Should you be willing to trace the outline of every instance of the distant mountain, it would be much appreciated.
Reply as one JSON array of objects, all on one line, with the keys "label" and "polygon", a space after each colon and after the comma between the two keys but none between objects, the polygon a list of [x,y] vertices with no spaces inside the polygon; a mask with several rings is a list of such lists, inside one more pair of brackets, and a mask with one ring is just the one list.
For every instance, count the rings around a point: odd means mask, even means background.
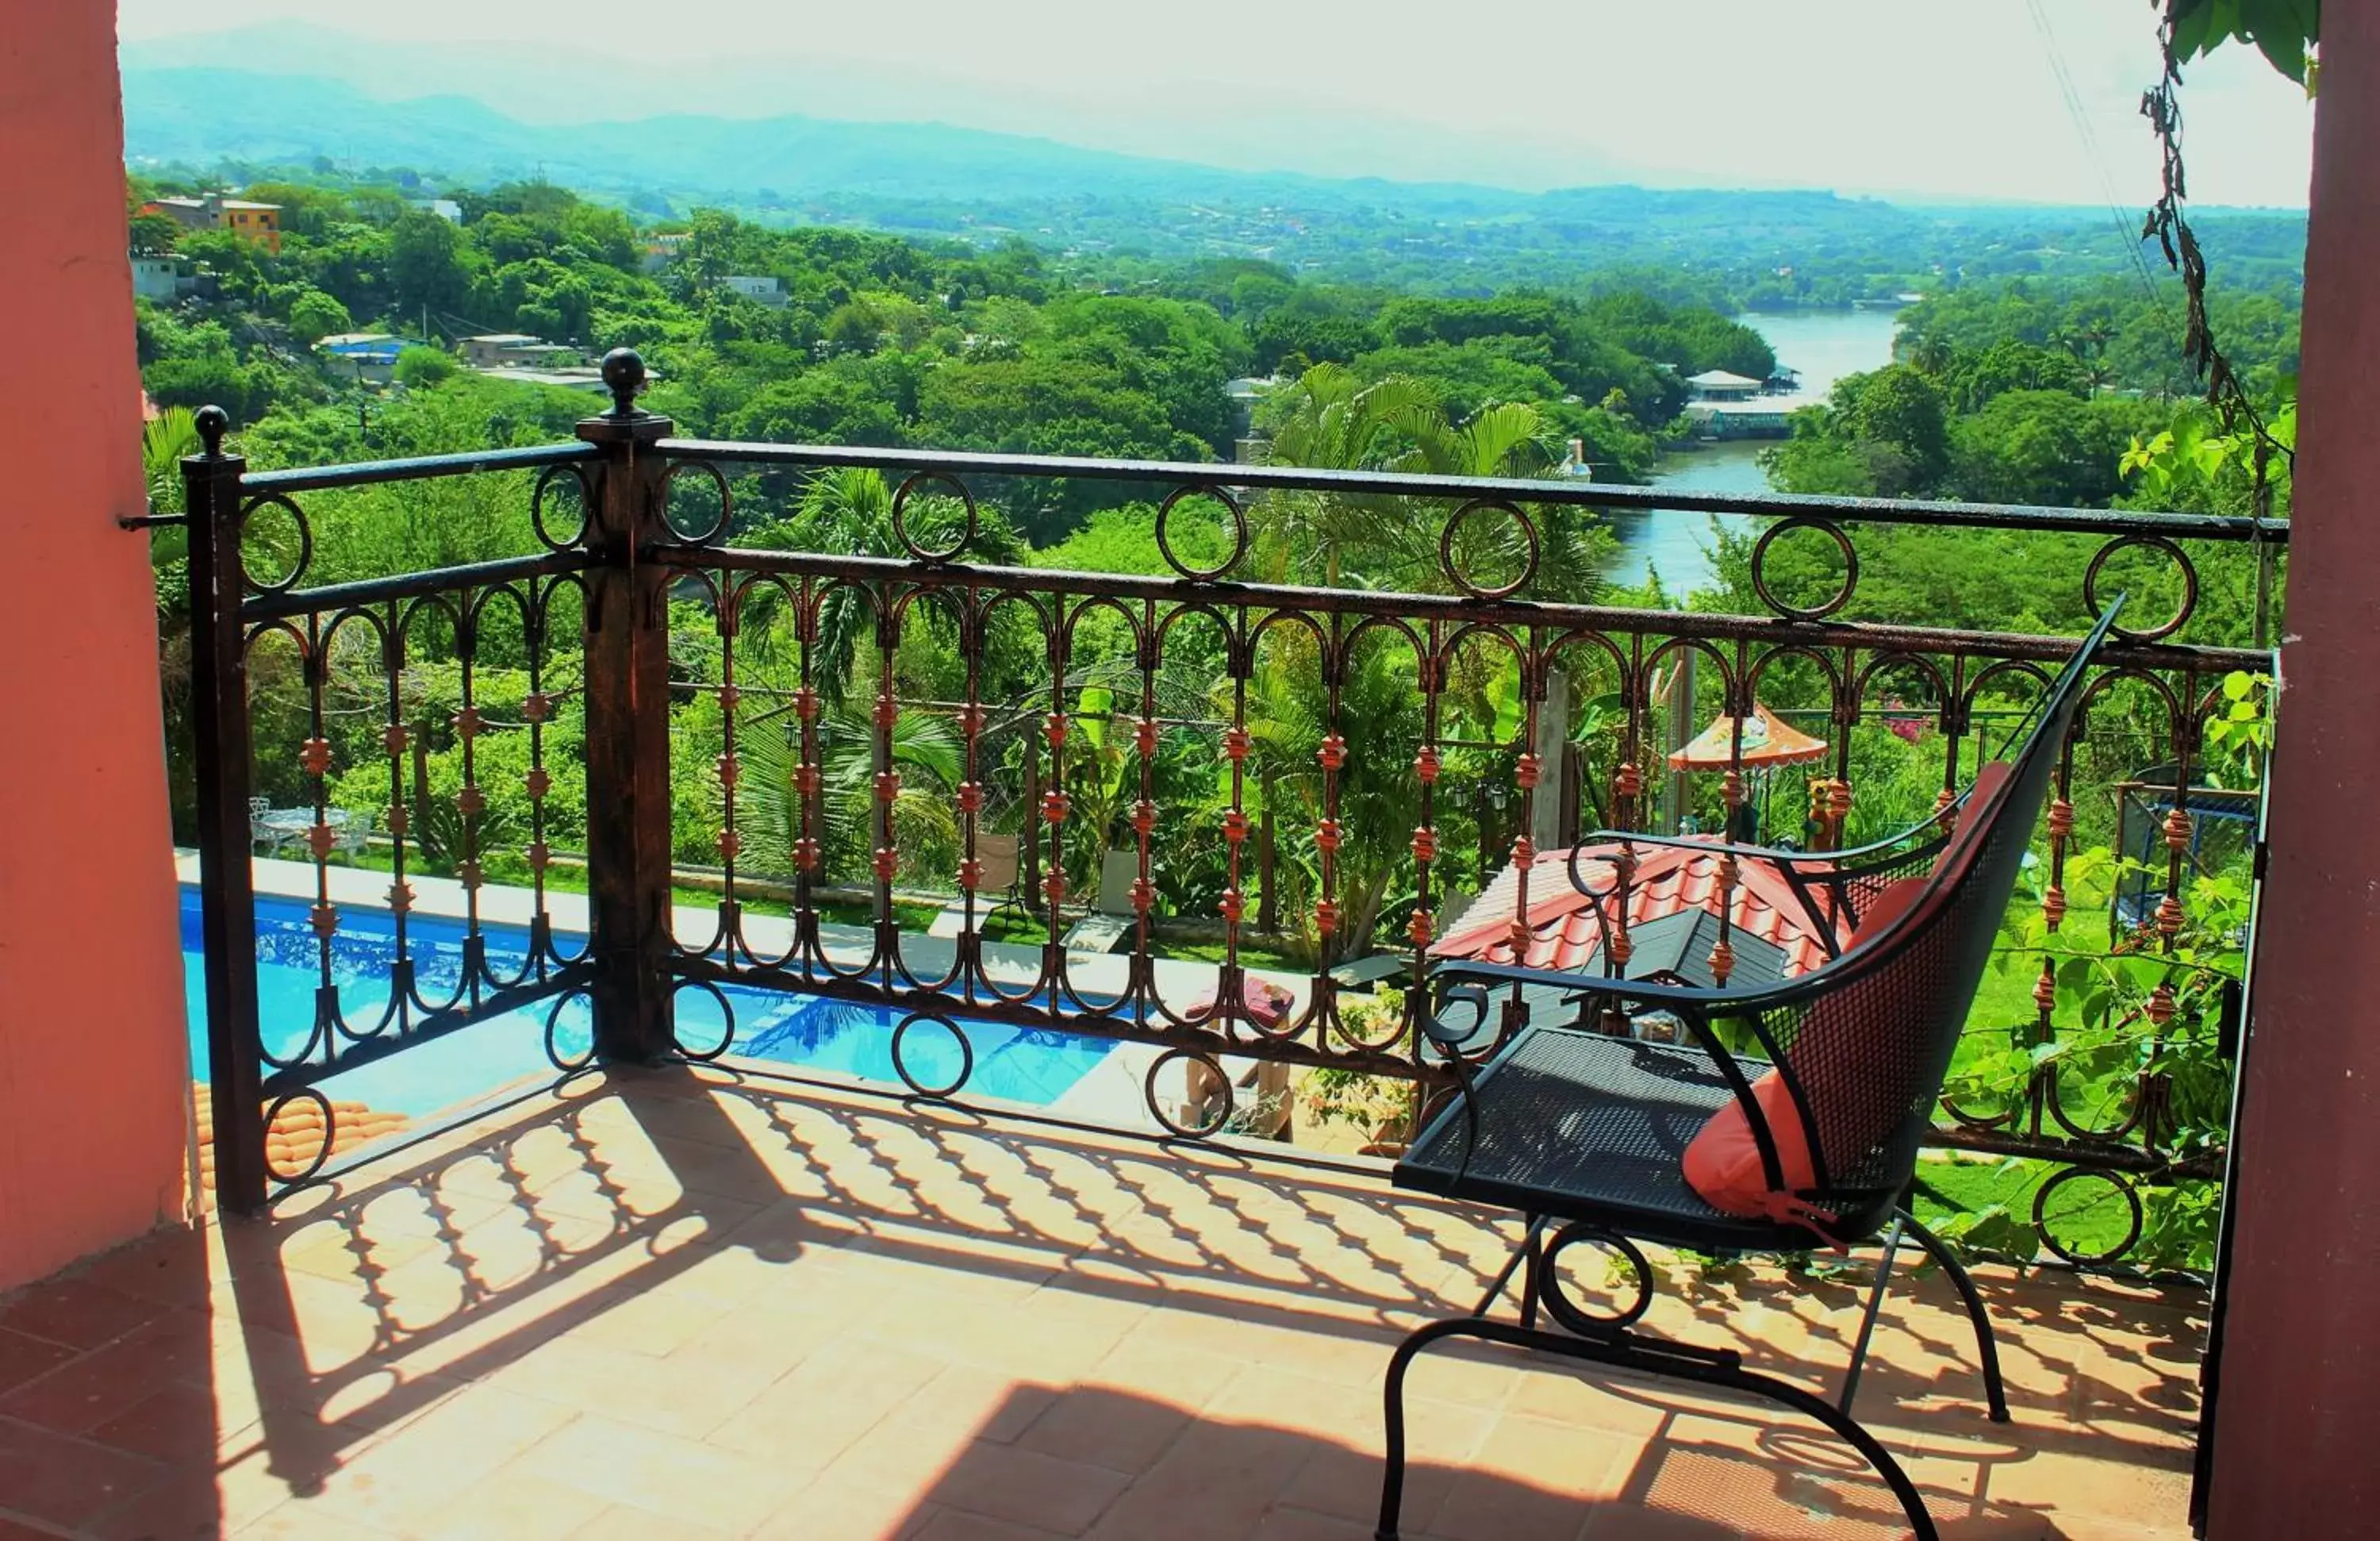
[{"label": "distant mountain", "polygon": [[941,204],[1000,210],[1018,202],[1197,210],[1203,204],[1324,215],[1357,212],[1442,221],[1526,219],[1635,225],[1655,218],[1748,222],[1774,230],[1835,225],[1846,217],[1902,226],[1916,218],[1884,203],[1815,191],[1730,192],[1603,186],[1530,193],[1478,184],[1407,182],[1237,170],[1092,150],[1045,139],[929,123],[854,122],[786,115],[754,119],[679,114],[613,122],[528,123],[455,94],[382,101],[341,79],[212,67],[125,69],[126,154],[136,163],[301,164],[324,156],[346,168],[408,168],[447,181],[476,183],[537,176],[586,191],[619,196],[659,191],[747,208],[831,200],[842,205]]},{"label": "distant mountain", "polygon": [[1318,176],[1357,176],[1383,171],[1407,181],[1452,178],[1528,189],[1581,183],[1642,180],[1642,170],[1577,143],[1400,119],[1391,103],[1352,115],[1343,105],[1215,84],[1191,100],[1085,98],[1078,82],[986,81],[924,49],[894,69],[867,59],[726,52],[708,58],[624,56],[562,37],[540,39],[530,65],[517,47],[402,42],[282,18],[229,30],[128,42],[119,51],[125,71],[229,70],[339,82],[369,101],[388,103],[435,92],[469,98],[524,124],[559,126],[645,117],[661,106],[697,103],[703,114],[729,119],[777,118],[793,110],[809,118],[853,123],[934,123],[1240,170],[1292,169]]},{"label": "distant mountain", "polygon": [[[677,114],[621,121],[530,122],[463,94],[395,98],[346,79],[210,67],[152,67],[132,64],[123,70],[128,159],[236,181],[329,160],[341,172],[395,178],[407,170],[443,188],[540,177],[658,216],[710,204],[770,223],[829,223],[983,242],[1018,234],[1050,246],[1125,258],[1255,257],[1346,280],[1478,293],[1621,266],[1714,276],[1732,300],[1754,305],[1826,305],[1884,297],[1937,276],[2132,271],[2125,232],[2101,210],[1993,205],[1918,209],[1813,190],[1660,189],[1609,184],[1531,192],[1463,182],[1408,182],[1241,170],[1097,150],[1041,138],[935,123]],[[2294,281],[2302,216],[2246,215],[2208,236],[2259,262],[2259,275]],[[1670,291],[1716,304],[1720,290]]]},{"label": "distant mountain", "polygon": [[326,156],[342,163],[411,167],[472,182],[542,174],[555,182],[602,192],[661,187],[747,199],[759,187],[796,199],[833,193],[929,199],[997,198],[1022,195],[1147,196],[1161,185],[1167,197],[1242,196],[1269,188],[1311,194],[1318,179],[1233,172],[1087,150],[1045,140],[932,124],[856,123],[792,115],[750,119],[681,115],[577,125],[530,125],[461,95],[381,102],[331,79],[212,68],[128,69],[124,78],[128,157],[206,164],[225,159],[272,163]]}]

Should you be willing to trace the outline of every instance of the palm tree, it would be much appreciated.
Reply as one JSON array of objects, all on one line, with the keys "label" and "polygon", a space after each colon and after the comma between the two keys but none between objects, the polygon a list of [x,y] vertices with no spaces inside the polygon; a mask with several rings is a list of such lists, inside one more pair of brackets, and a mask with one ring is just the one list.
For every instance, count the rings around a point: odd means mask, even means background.
[{"label": "palm tree", "polygon": [[145,480],[152,507],[159,512],[179,511],[182,499],[180,459],[201,453],[202,446],[191,409],[179,406],[167,408],[143,425],[141,449]]},{"label": "palm tree", "polygon": [[[1274,465],[1481,478],[1526,478],[1540,475],[1555,462],[1550,430],[1538,407],[1526,403],[1491,403],[1459,425],[1449,419],[1433,387],[1410,377],[1391,375],[1367,385],[1342,365],[1314,366],[1292,387],[1287,407],[1275,423],[1268,458]],[[1405,499],[1372,494],[1283,493],[1268,496],[1252,510],[1255,540],[1269,576],[1278,581],[1293,571],[1319,569],[1330,585],[1386,583],[1441,591],[1448,586],[1439,562],[1437,520],[1417,516]],[[1560,511],[1541,509],[1536,516],[1540,548],[1535,591],[1570,597],[1591,588],[1602,554],[1592,524]],[[1506,520],[1478,519],[1466,524],[1462,558],[1467,570],[1488,572],[1517,560],[1521,538]]]},{"label": "palm tree", "polygon": [[[1359,957],[1368,951],[1378,918],[1410,868],[1410,835],[1420,820],[1420,786],[1409,763],[1421,730],[1420,698],[1411,652],[1389,645],[1359,648],[1345,664],[1338,727],[1347,742],[1344,760],[1337,773],[1335,811],[1342,833],[1334,866],[1342,953]],[[1318,655],[1302,636],[1250,679],[1247,709],[1253,803],[1308,831],[1318,828],[1329,811],[1318,752],[1327,731]],[[1291,891],[1293,920],[1305,932],[1312,912],[1305,900],[1318,889],[1318,876],[1277,855],[1275,879]],[[1228,690],[1218,690],[1218,710],[1229,712]]]},{"label": "palm tree", "polygon": [[[180,462],[184,456],[201,453],[202,445],[191,410],[175,406],[142,425],[141,455],[151,511],[161,514],[183,512],[184,496]],[[160,527],[152,529],[151,545],[159,623],[169,637],[177,634],[188,619],[188,532],[174,527]]]},{"label": "palm tree", "polygon": [[[892,493],[880,473],[873,468],[837,467],[820,471],[806,484],[795,514],[750,532],[739,543],[754,548],[822,552],[882,554],[899,548],[892,525]],[[812,678],[821,697],[830,702],[842,701],[856,658],[872,627],[872,615],[858,590],[842,584],[827,594],[821,606],[817,640],[811,650]],[[773,588],[755,587],[743,622],[759,638],[772,637]]]},{"label": "palm tree", "polygon": [[[902,778],[890,809],[893,843],[917,868],[946,868],[957,835],[952,792],[965,776],[962,746],[952,723],[941,717],[905,709],[892,721],[886,765]],[[798,722],[781,712],[743,724],[736,745],[742,767],[735,792],[738,825],[751,849],[790,870],[802,829],[801,801],[793,783],[799,741]],[[875,842],[874,779],[879,768],[871,712],[855,703],[842,703],[822,711],[818,726],[823,843],[831,852],[864,854]]]},{"label": "palm tree", "polygon": [[[1344,366],[1325,363],[1309,369],[1291,389],[1290,406],[1274,425],[1267,459],[1275,465],[1318,469],[1391,469],[1413,447],[1403,424],[1439,415],[1434,393],[1419,381],[1394,375],[1366,386]],[[1268,576],[1278,582],[1291,572],[1318,569],[1331,587],[1341,586],[1351,570],[1409,569],[1421,552],[1399,500],[1385,496],[1289,492],[1268,495],[1252,508],[1253,538]]]},{"label": "palm tree", "polygon": [[[1344,367],[1322,364],[1297,381],[1276,424],[1269,458],[1276,465],[1510,479],[1541,475],[1554,461],[1549,427],[1537,406],[1524,403],[1490,404],[1460,424],[1449,419],[1434,391],[1423,382],[1392,375],[1366,386]],[[1411,871],[1407,840],[1418,815],[1418,786],[1409,762],[1419,730],[1419,695],[1409,656],[1397,664],[1389,649],[1376,649],[1348,663],[1341,715],[1352,742],[1340,785],[1339,896],[1345,948],[1364,950],[1398,875]],[[1275,581],[1291,572],[1319,570],[1330,583],[1382,584],[1444,593],[1457,580],[1440,565],[1439,537],[1452,508],[1378,494],[1293,493],[1269,495],[1251,511],[1257,550]],[[1309,646],[1269,649],[1251,682],[1249,717],[1258,784],[1278,813],[1284,798],[1315,823],[1322,818],[1321,782],[1315,764],[1323,699],[1318,661]],[[1541,598],[1587,599],[1597,585],[1610,538],[1586,510],[1540,504],[1525,507],[1536,551],[1529,593]],[[1502,649],[1483,645],[1465,649],[1455,661],[1445,697],[1494,742],[1504,743],[1518,730],[1517,670]],[[1457,571],[1488,584],[1519,572],[1530,541],[1518,524],[1491,509],[1463,522],[1452,553]]]}]

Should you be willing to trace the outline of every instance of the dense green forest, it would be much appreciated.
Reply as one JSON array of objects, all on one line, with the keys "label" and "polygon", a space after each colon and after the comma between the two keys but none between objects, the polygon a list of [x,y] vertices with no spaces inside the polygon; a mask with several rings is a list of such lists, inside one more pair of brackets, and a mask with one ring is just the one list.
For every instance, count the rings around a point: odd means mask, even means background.
[{"label": "dense green forest", "polygon": [[[178,232],[158,215],[137,221],[136,242],[205,265],[216,298],[141,310],[141,358],[151,390],[163,405],[224,404],[244,426],[269,419],[319,419],[295,439],[310,454],[382,453],[402,427],[382,411],[377,431],[307,350],[318,337],[372,322],[425,340],[516,330],[593,351],[625,344],[640,348],[661,381],[650,400],[692,432],[722,437],[1186,459],[1229,457],[1242,431],[1226,382],[1343,363],[1367,383],[1393,376],[1419,382],[1446,415],[1461,420],[1497,402],[1530,405],[1546,443],[1582,438],[1601,474],[1634,479],[1651,468],[1682,399],[1682,377],[1714,367],[1765,376],[1775,361],[1757,334],[1706,305],[1613,288],[1459,298],[1304,281],[1278,265],[1245,260],[1196,261],[1130,282],[1013,240],[990,249],[830,228],[773,229],[706,210],[686,223],[673,261],[648,272],[645,237],[624,213],[544,184],[463,193],[460,224],[412,208],[393,190],[351,192],[261,182],[249,195],[285,205],[287,235],[278,256],[225,232]],[[406,360],[397,394],[473,389],[431,350]],[[784,303],[764,304],[725,285],[731,274],[778,279]],[[1036,538],[1058,539],[1088,510],[1075,505],[1035,516]],[[551,409],[523,401],[491,430],[539,420]],[[262,442],[288,442],[294,430],[277,423]]]},{"label": "dense green forest", "polygon": [[[1366,383],[1392,376],[1420,382],[1456,421],[1497,402],[1530,405],[1550,443],[1577,437],[1603,479],[1642,479],[1675,430],[1684,375],[1713,368],[1760,377],[1776,362],[1759,334],[1730,318],[1762,295],[1708,266],[1609,264],[1566,283],[1483,290],[1459,264],[1432,286],[1338,282],[1246,257],[1161,262],[1108,255],[1062,255],[1026,241],[928,241],[815,224],[783,229],[712,210],[640,228],[627,212],[542,182],[455,190],[459,225],[413,207],[406,188],[318,176],[248,185],[250,196],[285,204],[288,237],[277,257],[224,232],[182,232],[155,215],[134,222],[137,248],[177,252],[212,274],[213,298],[142,310],[141,359],[152,392],[164,405],[219,401],[242,423],[332,406],[357,429],[344,440],[325,425],[304,440],[317,453],[369,450],[370,420],[307,349],[321,335],[372,323],[431,342],[478,333],[518,330],[586,349],[636,345],[661,378],[652,404],[710,436],[1192,458],[1228,456],[1248,426],[1223,388],[1235,376],[1297,376],[1315,363],[1343,363]],[[1775,457],[1775,479],[1791,490],[2102,504],[2127,494],[2119,466],[2131,444],[2171,428],[2195,387],[2180,359],[2175,285],[2087,271],[2084,277],[1936,278],[1902,317],[1902,366],[1852,382]],[[2263,394],[2278,400],[2295,370],[2296,280],[2260,261],[2253,283],[2227,272],[2215,310],[2220,334]],[[471,388],[427,354],[407,361],[406,389]],[[1915,247],[1847,257],[1876,275],[1902,273],[1926,254]],[[730,274],[779,279],[786,303],[764,305],[724,285]],[[681,237],[674,260],[655,269],[646,256],[654,231]],[[540,416],[526,404],[494,414],[493,429]],[[135,199],[192,184],[139,178]]]}]

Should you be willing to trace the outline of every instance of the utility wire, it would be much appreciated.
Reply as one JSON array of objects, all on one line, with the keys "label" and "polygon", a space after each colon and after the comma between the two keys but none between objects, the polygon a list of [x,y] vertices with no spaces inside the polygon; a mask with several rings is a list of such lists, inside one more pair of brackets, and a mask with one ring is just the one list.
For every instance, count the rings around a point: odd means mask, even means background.
[{"label": "utility wire", "polygon": [[2172,319],[2169,298],[2161,289],[2141,249],[2143,238],[2123,207],[2084,105],[2069,69],[2043,0],[2026,0],[2027,9],[2100,189],[2119,241],[2148,297],[2168,322]]}]

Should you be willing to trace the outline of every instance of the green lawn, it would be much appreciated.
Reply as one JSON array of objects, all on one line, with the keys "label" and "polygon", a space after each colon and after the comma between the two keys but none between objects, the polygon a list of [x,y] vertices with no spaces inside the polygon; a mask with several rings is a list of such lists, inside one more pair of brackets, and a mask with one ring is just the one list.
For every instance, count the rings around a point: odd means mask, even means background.
[{"label": "green lawn", "polygon": [[[2012,950],[1998,949],[1980,983],[1959,1052],[1954,1056],[1951,1071],[1954,1077],[1981,1055],[2004,1051],[2011,1045],[2010,1029],[2018,1029],[2014,1042],[2025,1043],[2039,1013],[2033,998],[2039,973],[2039,953],[2019,951],[2004,970],[1998,965]],[[2129,1071],[2121,1069],[2096,1075],[2076,1074],[2084,1067],[2069,1065],[2067,1107],[2080,1116],[2087,1110],[2113,1112],[2119,1121],[2129,1097]],[[2104,949],[2107,924],[2106,906],[2070,909],[2058,933],[2070,945],[2089,950]],[[1982,1114],[1997,1110],[1977,1108],[1969,1110]]]},{"label": "green lawn", "polygon": [[[1916,1175],[1920,1187],[1915,1210],[1918,1219],[1937,1228],[1962,1214],[1980,1214],[1997,1205],[2029,1233],[2038,1188],[2056,1168],[2039,1161],[1951,1155],[1922,1160]],[[2071,1251],[2085,1255],[2107,1251],[2122,1241],[2130,1226],[2130,1207],[2114,1187],[2094,1177],[2068,1182],[2054,1192],[2043,1217],[2052,1235]],[[2011,1250],[2022,1256],[2031,1251],[2030,1237],[2011,1246],[1994,1243],[1988,1235],[1978,1235],[1974,1244],[1987,1251]]]}]

